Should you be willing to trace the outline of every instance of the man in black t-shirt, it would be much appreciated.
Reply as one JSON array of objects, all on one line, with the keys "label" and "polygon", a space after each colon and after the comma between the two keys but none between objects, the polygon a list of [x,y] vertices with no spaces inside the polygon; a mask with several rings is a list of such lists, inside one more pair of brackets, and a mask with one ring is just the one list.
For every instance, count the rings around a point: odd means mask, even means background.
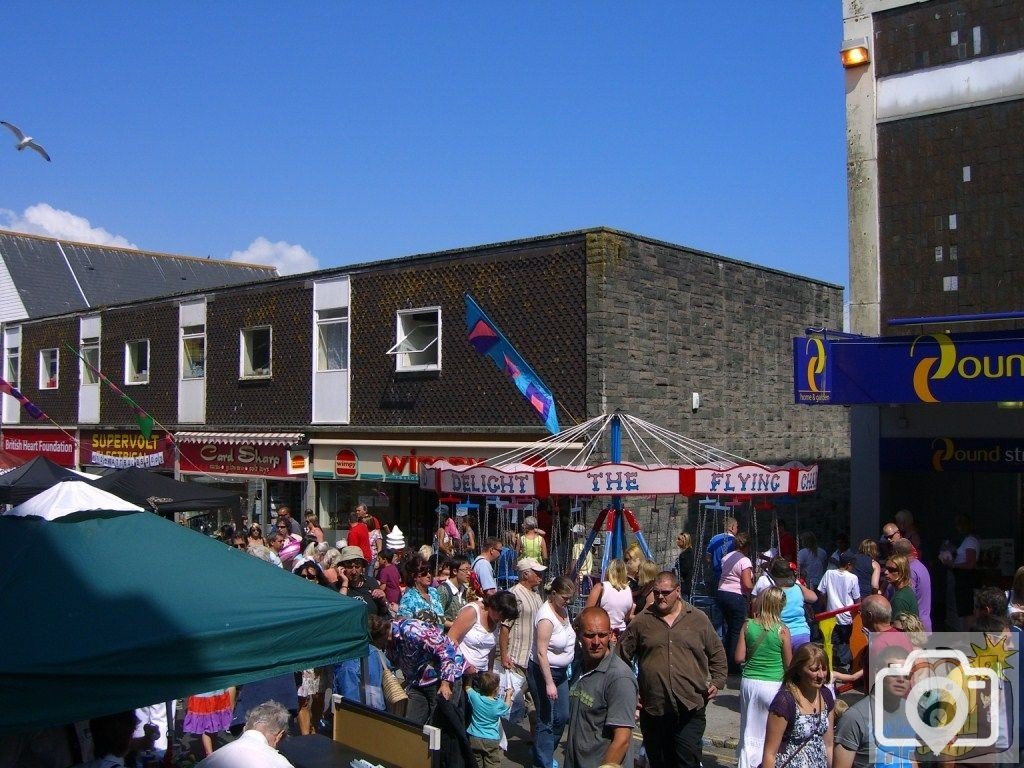
[{"label": "man in black t-shirt", "polygon": [[365,604],[370,615],[390,616],[384,591],[376,580],[367,576],[365,572],[367,564],[360,546],[348,546],[342,549],[339,576],[339,590],[342,595],[358,599]]}]

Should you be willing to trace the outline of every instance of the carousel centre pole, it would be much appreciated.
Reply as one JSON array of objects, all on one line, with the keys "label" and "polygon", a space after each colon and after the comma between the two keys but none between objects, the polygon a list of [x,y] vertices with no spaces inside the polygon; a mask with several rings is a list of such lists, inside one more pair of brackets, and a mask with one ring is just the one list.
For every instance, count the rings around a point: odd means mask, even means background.
[{"label": "carousel centre pole", "polygon": [[[610,556],[615,559],[622,559],[625,546],[625,530],[622,512],[622,497],[617,495],[612,497],[612,505],[614,509],[614,528],[612,532],[612,536]],[[618,409],[610,421],[610,456],[612,463],[617,464],[621,463],[622,452],[621,447],[621,428],[620,413]]]}]

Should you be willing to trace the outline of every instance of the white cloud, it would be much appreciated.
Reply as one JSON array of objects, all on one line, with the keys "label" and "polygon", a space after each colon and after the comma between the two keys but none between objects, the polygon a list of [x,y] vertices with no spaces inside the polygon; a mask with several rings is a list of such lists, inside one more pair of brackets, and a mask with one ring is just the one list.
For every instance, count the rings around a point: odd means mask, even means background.
[{"label": "white cloud", "polygon": [[275,267],[280,275],[285,275],[311,271],[319,269],[319,260],[300,245],[293,245],[283,241],[271,242],[266,238],[261,236],[254,239],[245,250],[232,252],[230,260],[234,261],[266,265]]},{"label": "white cloud", "polygon": [[88,219],[63,210],[56,209],[44,202],[27,207],[23,213],[19,214],[7,209],[0,209],[0,224],[3,228],[24,233],[40,235],[72,241],[126,248],[137,249],[136,245],[119,235],[115,235],[100,227],[93,227]]}]

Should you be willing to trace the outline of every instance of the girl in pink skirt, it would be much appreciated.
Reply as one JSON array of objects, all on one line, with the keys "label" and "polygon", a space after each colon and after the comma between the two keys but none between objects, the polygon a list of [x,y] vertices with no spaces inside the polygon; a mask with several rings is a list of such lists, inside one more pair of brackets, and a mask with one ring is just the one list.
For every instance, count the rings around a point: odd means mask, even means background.
[{"label": "girl in pink skirt", "polygon": [[228,730],[232,720],[236,688],[230,688],[190,696],[187,701],[187,709],[183,724],[183,732],[201,736],[204,753],[208,756],[214,751],[212,734]]}]

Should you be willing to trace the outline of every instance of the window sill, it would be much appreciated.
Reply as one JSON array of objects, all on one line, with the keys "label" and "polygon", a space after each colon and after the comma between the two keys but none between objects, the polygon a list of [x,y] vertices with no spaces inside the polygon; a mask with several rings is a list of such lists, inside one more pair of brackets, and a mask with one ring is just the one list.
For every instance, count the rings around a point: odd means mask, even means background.
[{"label": "window sill", "polygon": [[149,384],[149,380],[131,381],[124,381],[125,386],[134,386],[145,385]]},{"label": "window sill", "polygon": [[244,375],[239,377],[239,381],[263,381],[272,379],[272,374],[268,374],[264,375]]}]

